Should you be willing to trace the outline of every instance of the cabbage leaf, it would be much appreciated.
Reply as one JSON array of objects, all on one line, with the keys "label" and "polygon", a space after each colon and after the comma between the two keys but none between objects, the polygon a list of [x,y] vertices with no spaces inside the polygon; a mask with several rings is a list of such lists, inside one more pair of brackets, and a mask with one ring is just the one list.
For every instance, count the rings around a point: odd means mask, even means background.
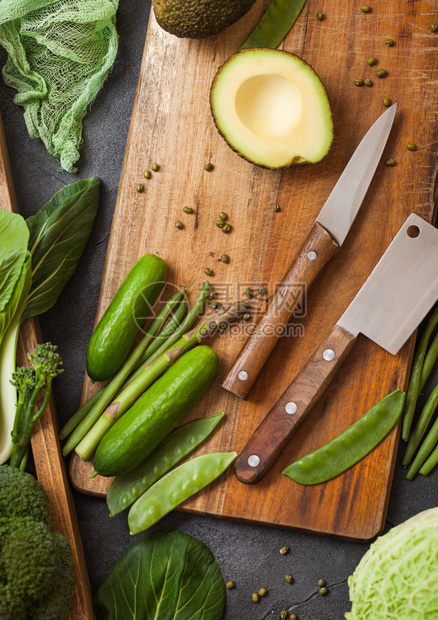
[{"label": "cabbage leaf", "polygon": [[371,546],[348,581],[350,589],[351,611],[345,614],[346,620],[430,620],[438,618],[438,508],[433,508],[422,512],[392,529],[387,533],[379,537]]}]

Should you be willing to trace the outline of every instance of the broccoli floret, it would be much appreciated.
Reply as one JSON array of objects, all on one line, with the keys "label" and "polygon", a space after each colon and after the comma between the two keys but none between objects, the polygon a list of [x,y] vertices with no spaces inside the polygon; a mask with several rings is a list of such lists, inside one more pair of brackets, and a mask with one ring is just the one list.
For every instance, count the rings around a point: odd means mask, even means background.
[{"label": "broccoli floret", "polygon": [[34,520],[28,517],[0,518],[0,549],[2,578],[0,582],[0,618],[6,617],[15,618],[26,612],[27,607],[49,593],[52,580],[55,576],[55,546],[52,533],[46,524]]},{"label": "broccoli floret", "polygon": [[50,510],[48,498],[42,486],[31,474],[23,472],[13,467],[6,465],[0,466],[0,518],[5,517],[32,517],[34,520],[42,522],[48,525],[50,521]]},{"label": "broccoli floret", "polygon": [[31,475],[13,468],[1,466],[0,474],[0,620],[66,620],[69,615],[70,606],[75,586],[75,576],[72,556],[70,548],[64,537],[51,531],[49,523],[49,511],[48,500],[43,488]]},{"label": "broccoli floret", "polygon": [[35,620],[63,620],[68,618],[70,609],[71,601],[75,588],[76,583],[75,581],[73,560],[70,548],[65,538],[62,535],[54,533],[53,540],[56,548],[55,555],[56,559],[55,574],[54,578],[51,583],[51,591],[37,603],[28,610],[28,616]]}]

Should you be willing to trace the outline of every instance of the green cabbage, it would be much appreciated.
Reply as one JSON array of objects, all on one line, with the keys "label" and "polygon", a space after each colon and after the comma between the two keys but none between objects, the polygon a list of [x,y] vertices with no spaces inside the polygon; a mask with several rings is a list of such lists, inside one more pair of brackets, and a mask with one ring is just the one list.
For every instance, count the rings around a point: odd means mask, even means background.
[{"label": "green cabbage", "polygon": [[438,618],[438,507],[420,513],[392,529],[386,534],[378,538],[371,546],[348,581],[350,588],[351,611],[345,614],[346,620],[434,620]]}]

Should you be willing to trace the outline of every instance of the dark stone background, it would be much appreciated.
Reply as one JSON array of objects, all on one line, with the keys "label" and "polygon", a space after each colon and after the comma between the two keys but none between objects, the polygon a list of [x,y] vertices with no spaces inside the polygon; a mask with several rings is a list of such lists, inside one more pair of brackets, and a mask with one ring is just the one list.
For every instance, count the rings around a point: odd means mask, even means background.
[{"label": "dark stone background", "polygon": [[[121,1],[118,13],[119,52],[114,69],[87,116],[84,125],[84,140],[78,174],[70,175],[60,170],[58,163],[47,152],[41,141],[29,139],[20,108],[13,103],[14,92],[0,81],[0,108],[5,128],[19,207],[24,217],[33,214],[62,186],[77,179],[99,175],[102,179],[101,204],[92,236],[76,273],[54,308],[40,318],[44,339],[58,344],[66,372],[57,378],[54,390],[60,426],[76,411],[81,394],[87,344],[91,335],[118,186],[147,27],[150,3],[144,0]],[[225,579],[233,579],[237,587],[227,593],[226,620],[248,620],[277,619],[284,608],[297,614],[299,620],[340,620],[349,608],[347,580],[369,545],[277,529],[174,512],[162,520],[155,529],[179,529],[205,542],[217,557]],[[137,537],[130,537],[125,513],[110,519],[104,500],[75,493],[74,496],[93,593],[111,568]],[[437,504],[437,472],[408,483],[398,459],[389,506],[387,528]],[[258,604],[251,602],[251,593],[263,586],[269,590],[269,595]],[[321,577],[328,582],[329,594],[323,597],[318,594],[316,583]],[[426,395],[438,380],[438,368],[425,389]],[[283,558],[278,551],[284,544],[290,547],[291,553]],[[290,586],[283,580],[286,573],[293,575],[295,582]],[[4,65],[5,53],[1,49],[0,62]]]}]

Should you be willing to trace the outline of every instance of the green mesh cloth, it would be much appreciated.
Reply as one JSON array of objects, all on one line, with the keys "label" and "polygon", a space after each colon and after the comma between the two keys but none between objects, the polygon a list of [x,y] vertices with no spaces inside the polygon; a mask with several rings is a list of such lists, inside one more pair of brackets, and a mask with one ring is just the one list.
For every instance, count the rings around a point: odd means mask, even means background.
[{"label": "green mesh cloth", "polygon": [[118,42],[114,20],[119,0],[0,0],[0,43],[8,52],[8,59],[3,69],[5,83],[18,91],[14,101],[24,107],[24,117],[31,138],[40,137],[51,154],[58,159],[65,170],[72,172],[79,157],[79,147],[82,135],[82,123],[88,107],[101,88],[115,60]]}]

